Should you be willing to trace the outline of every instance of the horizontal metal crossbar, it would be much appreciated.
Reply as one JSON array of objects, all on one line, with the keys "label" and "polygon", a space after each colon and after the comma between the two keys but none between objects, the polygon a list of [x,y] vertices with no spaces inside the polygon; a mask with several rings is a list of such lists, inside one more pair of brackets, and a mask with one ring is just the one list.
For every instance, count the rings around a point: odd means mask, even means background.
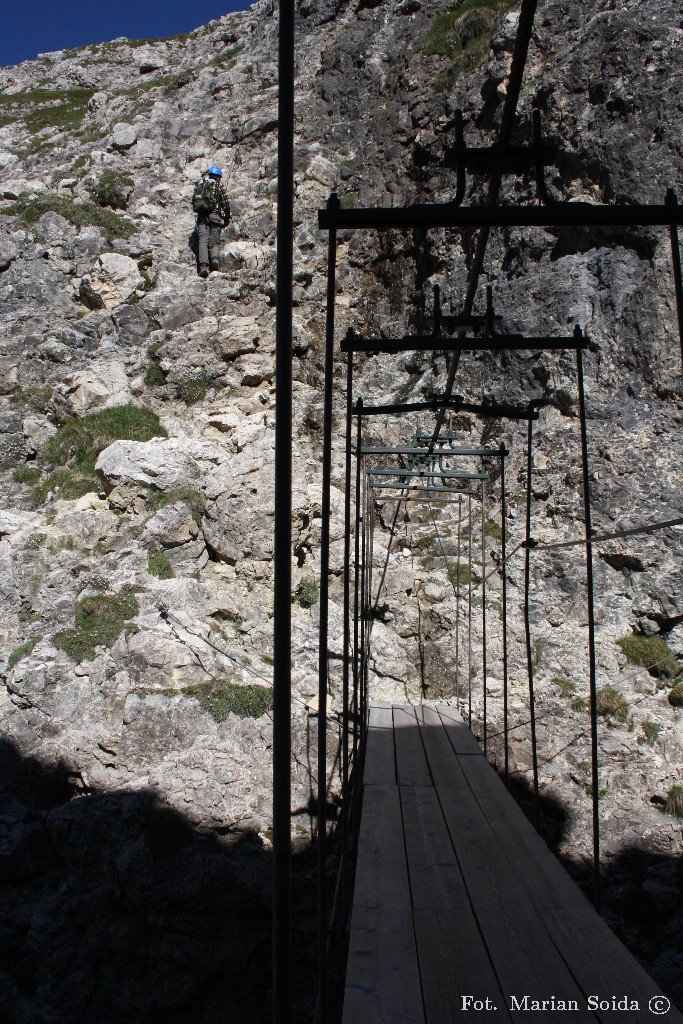
[{"label": "horizontal metal crossbar", "polygon": [[402,479],[407,479],[431,477],[437,477],[441,479],[464,479],[481,480],[490,478],[488,473],[479,473],[435,470],[422,472],[398,469],[378,469],[367,467],[368,476],[385,475],[398,476]]},{"label": "horizontal metal crossbar", "polygon": [[[412,493],[414,492],[421,493],[419,492],[429,493],[433,492],[440,493],[454,493],[472,494],[477,493],[468,488],[433,486],[420,487],[411,485],[406,485],[406,489]],[[370,481],[370,487],[374,490],[395,489],[402,485],[395,483],[376,484]]]},{"label": "horizontal metal crossbar", "polygon": [[683,206],[659,204],[599,205],[582,202],[568,202],[550,205],[526,206],[498,206],[464,207],[451,204],[417,204],[405,207],[381,208],[353,208],[343,210],[332,204],[318,211],[319,227],[324,230],[337,229],[378,229],[444,228],[547,227],[597,227],[658,226],[683,225]]},{"label": "horizontal metal crossbar", "polygon": [[[378,495],[377,500],[382,502],[387,501],[416,501],[435,503],[447,505],[462,505],[464,501],[462,497],[452,499],[435,497],[430,497],[426,498],[418,496],[398,495]],[[463,492],[467,494],[471,492]]]},{"label": "horizontal metal crossbar", "polygon": [[[360,449],[360,455],[423,455],[427,456],[444,454],[482,457],[505,456],[509,455],[509,450],[497,448],[438,447],[439,444],[445,444],[444,439],[439,438],[435,447],[414,446],[380,447],[363,445]],[[419,435],[419,439],[429,440],[430,435]]]},{"label": "horizontal metal crossbar", "polygon": [[341,351],[346,352],[376,352],[393,353],[405,351],[484,351],[529,350],[585,349],[588,345],[588,338],[579,334],[571,336],[559,337],[540,336],[536,337],[528,337],[518,334],[502,334],[489,337],[453,337],[446,335],[407,335],[399,339],[383,338],[366,338],[356,335],[351,328],[341,342]]},{"label": "horizontal metal crossbar", "polygon": [[406,403],[398,403],[374,406],[356,405],[353,413],[370,416],[377,415],[401,414],[413,412],[428,411],[437,412],[442,409],[446,409],[454,411],[466,411],[484,417],[507,419],[536,420],[540,417],[537,408],[528,406],[523,408],[500,404],[480,405],[446,397],[429,401]]}]

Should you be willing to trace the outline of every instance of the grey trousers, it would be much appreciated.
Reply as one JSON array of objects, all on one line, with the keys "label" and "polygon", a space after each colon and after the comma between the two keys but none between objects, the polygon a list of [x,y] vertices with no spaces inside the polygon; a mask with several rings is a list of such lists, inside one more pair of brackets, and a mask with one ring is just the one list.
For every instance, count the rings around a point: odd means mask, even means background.
[{"label": "grey trousers", "polygon": [[222,222],[218,221],[199,219],[198,224],[198,259],[199,269],[208,268],[210,264],[218,264],[220,256],[220,246]]}]

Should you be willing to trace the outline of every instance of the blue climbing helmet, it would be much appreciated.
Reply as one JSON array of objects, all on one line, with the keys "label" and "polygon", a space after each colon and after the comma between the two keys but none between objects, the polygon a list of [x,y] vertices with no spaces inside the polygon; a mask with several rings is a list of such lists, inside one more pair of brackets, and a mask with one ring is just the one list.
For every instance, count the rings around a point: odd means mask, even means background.
[{"label": "blue climbing helmet", "polygon": [[208,169],[207,174],[210,175],[215,175],[222,178],[222,171],[220,167],[215,164]]}]

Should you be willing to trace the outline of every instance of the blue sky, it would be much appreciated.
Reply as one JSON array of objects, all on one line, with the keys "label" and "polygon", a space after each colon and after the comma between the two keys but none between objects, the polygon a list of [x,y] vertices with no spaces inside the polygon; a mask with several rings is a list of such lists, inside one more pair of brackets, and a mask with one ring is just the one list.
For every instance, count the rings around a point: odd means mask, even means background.
[{"label": "blue sky", "polygon": [[91,43],[109,41],[120,36],[132,38],[155,38],[186,32],[232,11],[247,9],[253,0],[169,0],[159,4],[138,0],[68,0],[35,0],[31,3],[10,0],[4,7],[0,37],[0,65],[9,65],[33,58],[40,52],[53,51]]}]

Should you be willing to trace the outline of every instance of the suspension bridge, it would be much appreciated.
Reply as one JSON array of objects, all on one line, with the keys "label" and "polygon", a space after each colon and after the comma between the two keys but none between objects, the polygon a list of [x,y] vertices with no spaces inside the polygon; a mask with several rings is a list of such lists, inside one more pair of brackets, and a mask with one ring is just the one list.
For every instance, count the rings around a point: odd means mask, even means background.
[{"label": "suspension bridge", "polygon": [[[552,193],[545,176],[552,152],[544,142],[540,113],[534,112],[532,143],[513,146],[513,130],[536,9],[536,0],[522,0],[497,140],[487,148],[467,146],[461,114],[455,115],[455,142],[443,155],[455,178],[454,197],[445,203],[344,209],[334,192],[318,218],[328,241],[322,476],[318,722],[318,1024],[340,1017],[328,1004],[330,929],[349,927],[343,1024],[515,1020],[521,1012],[541,1013],[538,1019],[642,1023],[653,1016],[682,1024],[683,1018],[601,919],[600,787],[593,549],[600,539],[593,533],[584,364],[590,340],[579,324],[569,336],[530,336],[502,331],[489,289],[484,314],[474,310],[491,231],[507,227],[668,228],[681,355],[683,359],[683,285],[678,234],[683,212],[672,189],[659,204],[606,204],[564,201]],[[453,393],[462,355],[475,352],[536,351],[543,359],[563,358],[565,371],[573,357],[577,407],[576,458],[580,471],[581,537],[561,542],[580,545],[584,552],[587,637],[587,730],[590,744],[593,875],[593,905],[574,884],[508,793],[508,694],[505,448],[460,450],[444,424],[450,414],[467,412],[483,420],[526,423],[526,475],[523,603],[532,784],[538,825],[540,805],[533,644],[530,604],[531,561],[537,545],[532,527],[534,425],[547,401],[532,394],[526,404],[482,402]],[[468,510],[468,546],[473,542],[472,502],[481,518],[481,707],[476,711],[484,739],[480,747],[469,728],[473,718],[472,672],[448,703],[384,704],[371,700],[369,659],[373,620],[373,537],[376,506],[420,502]],[[438,288],[430,317],[418,310],[409,333],[366,338],[349,329],[338,347],[346,358],[343,673],[339,741],[341,777],[340,860],[335,897],[329,900],[327,836],[329,679],[328,637],[337,242],[340,231],[430,231],[443,228],[474,232],[462,309],[443,315]],[[289,1024],[291,1002],[290,805],[291,787],[291,406],[294,77],[294,6],[289,0],[280,5],[276,395],[276,449],[273,806],[274,885],[273,948],[274,1021]],[[487,762],[486,490],[494,468],[501,521],[503,779]],[[432,400],[370,404],[354,392],[354,358],[360,353],[397,353],[430,352],[446,358],[448,373],[442,393]],[[405,445],[380,450],[367,445],[362,430],[372,416],[401,417],[404,423],[417,414],[434,414],[434,429],[407,437]],[[536,179],[536,201],[520,205],[503,202],[503,177],[521,173]],[[484,202],[466,206],[469,173],[489,178]],[[681,519],[614,530],[612,537],[676,528]],[[456,590],[455,607],[467,604],[464,627],[470,651],[473,603]],[[462,458],[480,462],[464,469]]]}]

